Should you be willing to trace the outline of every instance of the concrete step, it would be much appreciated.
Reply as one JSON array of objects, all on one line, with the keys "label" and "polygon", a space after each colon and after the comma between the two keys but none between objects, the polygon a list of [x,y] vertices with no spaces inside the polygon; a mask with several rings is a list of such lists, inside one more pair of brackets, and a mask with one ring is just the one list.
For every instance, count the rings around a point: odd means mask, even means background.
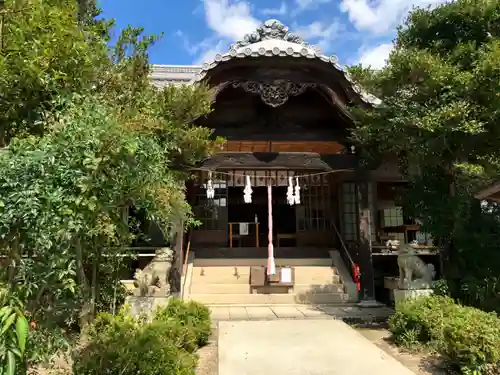
[{"label": "concrete step", "polygon": [[[258,293],[251,288],[249,284],[216,284],[196,283],[191,285],[190,294],[247,294]],[[295,284],[294,287],[289,289],[289,293],[301,294],[308,293],[344,293],[344,286],[341,284]]]},{"label": "concrete step", "polygon": [[[235,267],[227,267],[216,266],[212,267],[194,267],[192,275],[192,284],[248,284],[250,277],[250,267],[243,266]],[[340,278],[335,268],[318,266],[308,266],[302,267],[298,266],[294,267],[295,273],[295,284],[337,284],[341,283]]]},{"label": "concrete step", "polygon": [[340,283],[333,284],[295,284],[293,288],[293,293],[298,294],[310,292],[321,293],[344,293],[344,285]]},{"label": "concrete step", "polygon": [[199,283],[206,284],[249,284],[250,276],[250,267],[194,267],[192,275],[192,283],[195,284]]},{"label": "concrete step", "polygon": [[348,301],[347,294],[341,293],[305,293],[301,294],[191,294],[188,299],[197,301],[209,305],[230,305],[234,304],[245,305],[292,304],[325,304],[344,303]]},{"label": "concrete step", "polygon": [[[246,267],[255,266],[267,266],[267,258],[215,258],[211,259],[195,258],[194,263],[195,267],[235,267],[248,266]],[[274,263],[278,266],[290,266],[294,267],[303,266],[322,266],[327,267],[332,266],[332,258],[276,258]]]},{"label": "concrete step", "polygon": [[336,269],[331,267],[295,267],[295,283],[300,284],[325,284],[340,283],[340,277],[338,274]]},{"label": "concrete step", "polygon": [[211,284],[203,283],[191,283],[191,294],[251,294],[251,286],[247,283],[223,284],[219,284],[209,283]]}]

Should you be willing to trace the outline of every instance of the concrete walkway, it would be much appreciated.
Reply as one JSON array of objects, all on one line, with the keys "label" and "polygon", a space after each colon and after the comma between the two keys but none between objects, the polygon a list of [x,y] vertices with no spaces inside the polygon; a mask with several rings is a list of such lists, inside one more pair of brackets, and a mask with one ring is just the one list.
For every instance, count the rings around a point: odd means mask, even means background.
[{"label": "concrete walkway", "polygon": [[308,319],[333,318],[353,322],[361,322],[384,321],[395,312],[391,309],[386,307],[376,308],[361,308],[354,306],[310,305],[279,305],[257,306],[210,306],[213,321],[219,321],[262,320],[291,319]]},{"label": "concrete walkway", "polygon": [[218,357],[219,371],[218,375],[278,375],[282,374],[293,375],[359,375],[363,373],[374,375],[413,375],[415,374],[391,356],[387,354],[342,321],[334,319],[280,319],[269,321],[219,321]]}]

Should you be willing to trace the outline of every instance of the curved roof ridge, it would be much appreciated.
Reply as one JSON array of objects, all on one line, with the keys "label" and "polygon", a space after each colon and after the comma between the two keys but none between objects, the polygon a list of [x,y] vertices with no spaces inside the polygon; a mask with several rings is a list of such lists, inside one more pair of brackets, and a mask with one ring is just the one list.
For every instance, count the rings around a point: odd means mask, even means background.
[{"label": "curved roof ridge", "polygon": [[252,33],[246,35],[242,40],[232,44],[228,52],[223,54],[216,54],[212,60],[203,64],[200,71],[197,73],[192,81],[194,83],[201,81],[207,76],[208,72],[220,64],[235,59],[240,59],[250,57],[262,57],[285,56],[300,58],[317,59],[332,66],[343,75],[355,93],[358,94],[362,101],[368,104],[377,105],[381,103],[380,99],[367,92],[353,81],[348,71],[338,64],[338,56],[334,55],[327,56],[317,47],[311,45],[297,35],[290,32],[288,28],[279,21],[275,19],[271,19],[266,21]]}]

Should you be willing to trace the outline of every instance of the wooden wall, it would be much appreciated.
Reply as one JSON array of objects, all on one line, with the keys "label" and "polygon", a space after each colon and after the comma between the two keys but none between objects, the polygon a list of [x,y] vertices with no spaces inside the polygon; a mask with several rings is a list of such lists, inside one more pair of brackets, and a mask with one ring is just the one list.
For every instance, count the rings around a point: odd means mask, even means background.
[{"label": "wooden wall", "polygon": [[297,141],[257,141],[243,140],[239,141],[233,140],[228,140],[224,146],[223,151],[232,152],[309,152],[318,153],[324,155],[339,154],[344,148],[340,143],[333,141],[309,141],[305,142]]}]

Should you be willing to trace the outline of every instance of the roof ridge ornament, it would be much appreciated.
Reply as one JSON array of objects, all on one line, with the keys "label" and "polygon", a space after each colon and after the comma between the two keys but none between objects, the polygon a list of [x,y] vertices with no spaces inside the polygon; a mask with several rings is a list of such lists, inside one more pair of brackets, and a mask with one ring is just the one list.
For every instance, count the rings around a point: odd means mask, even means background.
[{"label": "roof ridge ornament", "polygon": [[309,46],[309,44],[296,34],[289,32],[289,28],[278,20],[274,19],[271,19],[266,21],[252,33],[246,34],[242,40],[231,45],[231,49],[234,50],[265,40],[276,39],[281,40],[305,46]]}]

